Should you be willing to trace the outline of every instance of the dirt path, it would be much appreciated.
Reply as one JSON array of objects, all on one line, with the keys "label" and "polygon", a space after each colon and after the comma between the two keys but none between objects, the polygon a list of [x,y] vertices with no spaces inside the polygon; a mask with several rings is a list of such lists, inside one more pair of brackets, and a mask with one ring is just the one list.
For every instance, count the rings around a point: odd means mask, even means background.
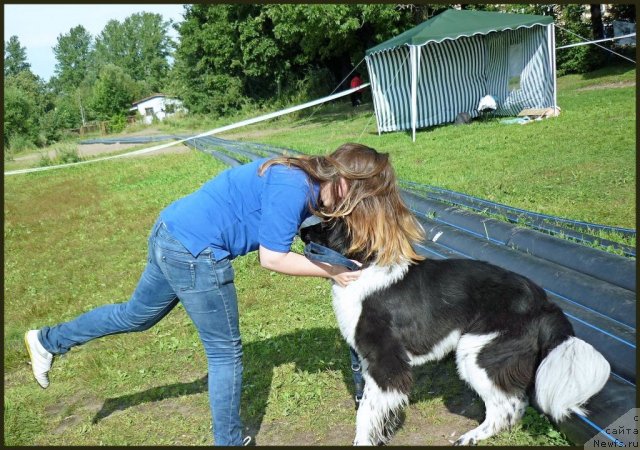
[{"label": "dirt path", "polygon": [[597,90],[601,89],[620,88],[628,87],[632,87],[636,85],[635,81],[620,81],[618,82],[606,83],[595,85],[585,87],[577,89],[579,91]]},{"label": "dirt path", "polygon": [[[78,157],[90,159],[106,154],[114,153],[128,149],[133,150],[144,148],[159,144],[159,142],[151,142],[143,144],[120,143],[110,144],[77,144]],[[190,148],[182,144],[178,144],[166,148],[138,156],[143,156],[156,155],[166,153],[182,153],[189,152]],[[14,162],[32,162],[40,160],[44,152],[34,152],[14,158]],[[126,137],[145,136],[164,135],[167,133],[162,133],[156,130],[145,129],[137,132],[127,134]],[[47,152],[48,157],[54,159],[56,156],[55,144],[52,149]],[[117,136],[108,136],[112,138]]]}]

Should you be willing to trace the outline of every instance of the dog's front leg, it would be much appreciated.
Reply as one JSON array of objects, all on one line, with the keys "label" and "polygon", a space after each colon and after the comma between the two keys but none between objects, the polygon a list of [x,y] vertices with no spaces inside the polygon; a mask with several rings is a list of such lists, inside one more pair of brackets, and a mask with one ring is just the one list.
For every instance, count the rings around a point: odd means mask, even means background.
[{"label": "dog's front leg", "polygon": [[389,439],[390,435],[397,423],[397,414],[404,405],[408,404],[408,396],[394,389],[383,391],[373,379],[368,374],[364,373],[365,384],[364,393],[358,409],[356,420],[356,434],[353,445],[377,445],[386,443]]}]

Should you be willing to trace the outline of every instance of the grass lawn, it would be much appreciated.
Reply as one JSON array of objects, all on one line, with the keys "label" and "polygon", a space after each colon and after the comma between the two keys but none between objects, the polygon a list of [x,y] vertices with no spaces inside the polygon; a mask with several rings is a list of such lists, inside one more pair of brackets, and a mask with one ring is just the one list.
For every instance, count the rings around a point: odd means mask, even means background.
[{"label": "grass lawn", "polygon": [[[55,360],[48,390],[41,390],[32,378],[22,339],[25,330],[72,319],[80,313],[106,303],[126,301],[144,267],[147,235],[160,209],[193,190],[226,167],[206,154],[194,152],[139,158],[125,158],[52,171],[4,177],[4,276],[4,441],[6,445],[209,445],[212,437],[206,382],[206,359],[194,327],[180,305],[148,332],[107,337],[90,343]],[[325,153],[348,141],[358,141],[390,154],[400,178],[445,187],[518,207],[586,221],[635,228],[635,94],[635,70],[610,70],[584,77],[570,76],[559,79],[561,117],[525,125],[503,125],[497,119],[461,127],[444,126],[418,132],[416,144],[404,132],[377,136],[369,105],[355,111],[339,103],[241,130],[221,136],[271,144],[312,153]],[[348,353],[336,327],[330,303],[329,283],[319,279],[287,277],[261,269],[254,253],[234,260],[246,365],[241,411],[247,428],[256,432],[258,445],[350,445],[353,436],[354,414]],[[457,377],[452,359],[416,369],[416,384],[403,426],[392,445],[444,445],[478,424],[484,408]],[[566,439],[530,408],[522,424],[487,441],[488,445],[567,445]],[[172,132],[187,131],[185,123],[167,123],[160,130]]]}]

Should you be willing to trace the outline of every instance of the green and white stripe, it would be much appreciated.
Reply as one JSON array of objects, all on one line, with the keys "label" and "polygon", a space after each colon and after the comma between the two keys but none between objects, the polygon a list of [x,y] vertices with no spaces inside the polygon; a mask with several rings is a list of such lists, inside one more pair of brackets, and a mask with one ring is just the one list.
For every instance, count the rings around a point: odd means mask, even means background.
[{"label": "green and white stripe", "polygon": [[[489,94],[495,98],[498,105],[497,115],[515,115],[525,108],[554,107],[554,76],[550,59],[547,34],[551,28],[545,25],[535,25],[529,27],[448,39],[437,42],[433,41],[420,45],[417,87],[417,111],[416,128],[422,128],[454,121],[458,113],[465,112],[476,118],[478,103],[483,96]],[[366,57],[372,88],[372,93],[379,132],[406,130],[411,129],[411,66],[409,45],[404,45],[370,54]],[[521,45],[522,69],[519,87],[509,91],[509,52],[510,46]]]}]

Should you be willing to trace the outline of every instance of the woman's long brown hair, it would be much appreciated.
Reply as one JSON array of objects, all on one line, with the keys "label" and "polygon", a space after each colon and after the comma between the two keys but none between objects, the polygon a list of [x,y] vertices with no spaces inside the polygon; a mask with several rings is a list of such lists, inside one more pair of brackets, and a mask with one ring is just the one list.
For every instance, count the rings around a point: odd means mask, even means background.
[{"label": "woman's long brown hair", "polygon": [[424,231],[420,225],[401,199],[394,171],[389,161],[388,154],[379,152],[367,146],[347,142],[327,156],[314,156],[278,157],[265,162],[258,171],[262,175],[267,168],[276,163],[300,168],[316,183],[330,183],[332,198],[339,199],[340,177],[345,178],[348,188],[344,196],[330,208],[322,207],[316,210],[312,209],[314,214],[327,219],[342,217],[348,226],[352,245],[350,251],[364,254],[368,258],[373,258],[378,265],[388,265],[405,261],[414,262],[425,259],[414,251],[413,244],[420,242],[424,239]]}]

